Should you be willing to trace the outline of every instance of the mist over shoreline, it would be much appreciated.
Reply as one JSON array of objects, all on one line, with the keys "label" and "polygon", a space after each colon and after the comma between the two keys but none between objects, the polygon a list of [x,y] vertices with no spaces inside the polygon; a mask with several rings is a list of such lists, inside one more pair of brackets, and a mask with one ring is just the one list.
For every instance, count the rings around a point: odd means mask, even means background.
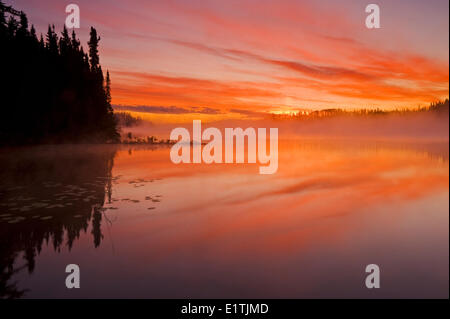
[{"label": "mist over shoreline", "polygon": [[[404,115],[389,115],[366,117],[335,117],[311,119],[307,121],[295,120],[262,119],[258,120],[249,119],[235,120],[237,119],[202,122],[202,129],[213,127],[224,129],[228,127],[240,127],[244,129],[249,127],[258,128],[278,127],[280,138],[293,138],[303,136],[337,138],[402,138],[425,139],[449,141],[449,121],[448,114],[422,113]],[[163,139],[169,138],[171,130],[177,127],[183,127],[192,130],[192,123],[154,123],[144,119],[138,126],[122,127],[122,135],[130,132],[137,137],[153,136]]]}]

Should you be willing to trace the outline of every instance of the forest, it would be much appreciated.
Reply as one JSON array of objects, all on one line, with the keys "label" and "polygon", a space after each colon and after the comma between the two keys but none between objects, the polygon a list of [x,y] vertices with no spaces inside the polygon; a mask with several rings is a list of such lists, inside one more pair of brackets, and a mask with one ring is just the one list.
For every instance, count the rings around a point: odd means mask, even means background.
[{"label": "forest", "polygon": [[48,27],[47,34],[38,36],[34,27],[29,22],[25,13],[8,6],[0,1],[0,68],[1,72],[0,89],[0,145],[36,144],[41,143],[114,143],[121,139],[111,105],[111,80],[108,72],[103,72],[98,51],[100,38],[95,28],[91,27],[90,36],[86,52],[77,37],[75,31],[69,32],[66,27],[58,34],[53,25]]},{"label": "forest", "polygon": [[302,120],[300,121],[321,119],[338,118],[381,118],[393,115],[399,117],[409,117],[419,115],[431,115],[444,120],[448,120],[449,112],[449,100],[445,99],[444,101],[431,102],[429,106],[413,108],[398,108],[391,110],[385,110],[378,108],[348,110],[340,108],[316,110],[306,110],[285,114],[271,114],[271,118],[275,120]]}]

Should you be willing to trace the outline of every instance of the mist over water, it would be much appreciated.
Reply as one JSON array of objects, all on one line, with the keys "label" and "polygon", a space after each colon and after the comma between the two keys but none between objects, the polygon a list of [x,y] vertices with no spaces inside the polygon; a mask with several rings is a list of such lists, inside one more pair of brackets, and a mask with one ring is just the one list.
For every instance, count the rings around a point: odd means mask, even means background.
[{"label": "mist over water", "polygon": [[[264,128],[277,127],[281,138],[323,137],[338,138],[362,138],[402,138],[423,139],[449,141],[449,119],[448,112],[443,114],[427,113],[422,113],[402,115],[385,115],[362,117],[356,117],[346,116],[304,120],[247,119],[237,120],[224,120],[208,122],[202,122],[203,129],[210,127],[216,127],[222,130],[228,127],[233,128],[237,127],[246,128],[250,127],[257,128]],[[177,127],[185,127],[192,132],[192,123],[154,123],[147,121],[143,121],[140,125],[123,129],[123,133],[130,132],[137,137],[155,136],[161,139],[169,138],[171,130]]]}]

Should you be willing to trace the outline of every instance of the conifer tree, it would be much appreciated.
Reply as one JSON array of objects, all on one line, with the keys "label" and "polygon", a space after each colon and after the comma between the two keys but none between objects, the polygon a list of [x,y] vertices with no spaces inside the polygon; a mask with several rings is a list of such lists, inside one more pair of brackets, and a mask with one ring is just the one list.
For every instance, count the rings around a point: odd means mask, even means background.
[{"label": "conifer tree", "polygon": [[71,40],[69,36],[69,34],[65,25],[64,24],[63,31],[61,34],[62,35],[59,41],[59,48],[61,55],[66,55],[71,45]]},{"label": "conifer tree", "polygon": [[[1,9],[0,10],[0,32],[3,34],[5,32],[6,28],[6,19],[5,12]],[[4,8],[3,7],[3,4],[0,0],[0,8]]]},{"label": "conifer tree", "polygon": [[33,39],[33,41],[34,39],[36,43],[37,42],[37,38],[36,31],[34,27],[34,25],[32,25],[30,32],[30,34]]},{"label": "conifer tree", "polygon": [[91,28],[88,55],[84,50],[74,31],[70,34],[65,26],[62,31],[60,39],[56,33],[54,25],[49,25],[45,39],[41,33],[39,41],[34,26],[29,27],[29,23],[25,14],[21,13],[17,21],[16,14],[9,14],[8,23],[3,4],[0,0],[0,70],[2,74],[8,74],[7,82],[1,77],[0,94],[2,96],[0,124],[0,144],[53,143],[85,141],[100,142],[112,142],[120,140],[111,104],[110,76],[108,71],[104,82],[98,47],[100,39],[95,29]]},{"label": "conifer tree", "polygon": [[19,34],[17,35],[24,36],[27,34],[28,34],[28,20],[26,14],[22,12],[20,16],[20,21],[18,31]]},{"label": "conifer tree", "polygon": [[110,106],[111,104],[111,83],[109,71],[107,69],[106,79],[105,92],[107,101]]},{"label": "conifer tree", "polygon": [[47,47],[51,54],[57,55],[58,53],[58,38],[56,33],[55,32],[55,25],[51,26],[49,24],[46,38],[47,40]]},{"label": "conifer tree", "polygon": [[12,17],[10,17],[7,24],[7,32],[12,39],[16,34],[17,29],[18,25],[17,21]]},{"label": "conifer tree", "polygon": [[74,30],[72,31],[71,42],[71,47],[76,51],[78,51],[80,46],[80,41],[76,38],[76,34]]},{"label": "conifer tree", "polygon": [[90,39],[88,43],[89,47],[89,53],[91,69],[96,71],[99,67],[100,60],[99,62],[98,45],[101,37],[97,37],[97,32],[95,28],[91,27],[90,35]]}]

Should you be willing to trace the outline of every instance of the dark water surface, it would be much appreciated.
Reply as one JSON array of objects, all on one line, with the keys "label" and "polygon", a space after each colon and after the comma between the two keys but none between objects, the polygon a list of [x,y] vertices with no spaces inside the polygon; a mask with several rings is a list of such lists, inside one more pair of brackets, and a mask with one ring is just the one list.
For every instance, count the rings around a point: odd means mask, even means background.
[{"label": "dark water surface", "polygon": [[[448,142],[401,141],[326,141],[315,139],[280,141],[278,173],[271,175],[259,175],[256,164],[172,164],[168,147],[133,146],[44,146],[1,150],[0,158],[0,297],[63,297],[147,297],[152,298],[251,297],[255,298],[348,297],[449,297],[449,177]],[[365,266],[374,263],[381,268],[381,289],[369,291],[365,286]],[[66,264],[79,264],[81,271],[81,288],[68,290],[65,285]]]}]

